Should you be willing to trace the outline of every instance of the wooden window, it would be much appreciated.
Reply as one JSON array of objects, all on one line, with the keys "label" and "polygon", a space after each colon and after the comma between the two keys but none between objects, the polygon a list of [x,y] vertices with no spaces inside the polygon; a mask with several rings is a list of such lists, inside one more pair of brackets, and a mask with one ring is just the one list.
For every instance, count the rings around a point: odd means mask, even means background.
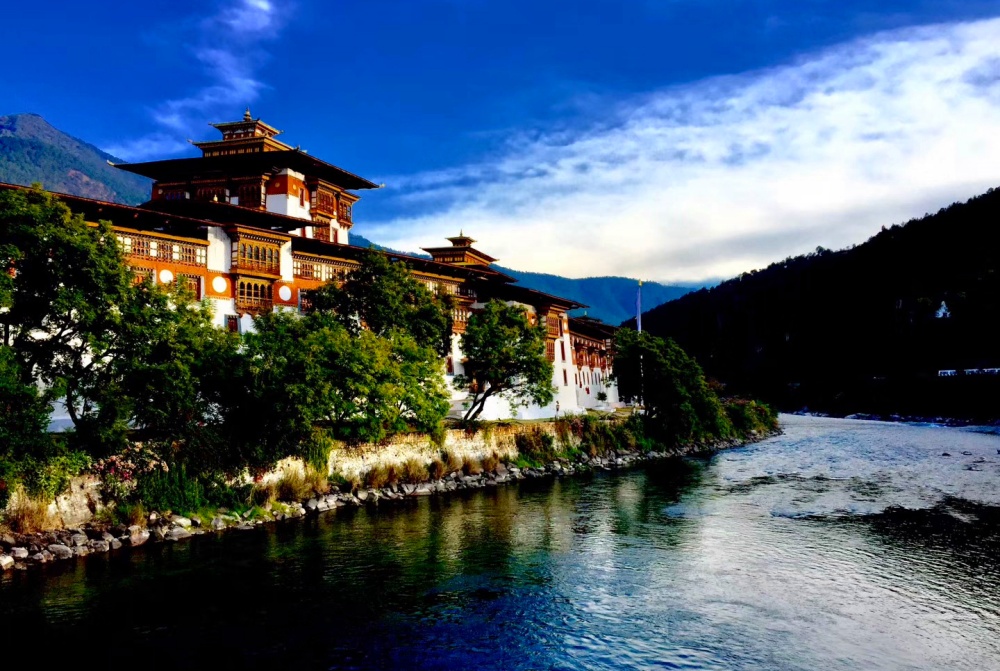
[{"label": "wooden window", "polygon": [[239,320],[238,316],[234,315],[228,315],[226,321],[227,329],[231,332],[239,332]]},{"label": "wooden window", "polygon": [[568,376],[567,372],[564,368],[563,371],[564,386],[568,386]]},{"label": "wooden window", "polygon": [[565,343],[561,340],[560,343],[561,357],[562,361],[566,361],[566,354]]}]

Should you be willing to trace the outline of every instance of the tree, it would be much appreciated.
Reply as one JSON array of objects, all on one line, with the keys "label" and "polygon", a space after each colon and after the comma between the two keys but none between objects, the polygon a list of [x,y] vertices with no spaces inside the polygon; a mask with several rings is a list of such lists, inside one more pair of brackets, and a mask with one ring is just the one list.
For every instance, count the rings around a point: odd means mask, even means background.
[{"label": "tree", "polygon": [[551,402],[554,396],[554,389],[552,385],[553,366],[546,356],[546,329],[542,326],[531,326],[522,308],[496,300],[489,300],[482,310],[473,314],[462,337],[462,349],[467,359],[464,363],[465,374],[455,376],[455,384],[469,389],[470,401],[464,418],[467,422],[476,419],[482,412],[488,399],[495,396],[504,396],[513,407],[534,403],[544,406]]},{"label": "tree", "polygon": [[46,432],[50,411],[49,406],[39,397],[38,390],[34,385],[24,384],[21,380],[13,352],[10,348],[0,345],[0,511],[5,505],[14,481],[24,469],[24,463],[48,456],[54,443]]},{"label": "tree", "polygon": [[190,297],[178,289],[138,281],[126,263],[109,223],[88,224],[51,194],[38,190],[0,192],[0,266],[10,270],[0,288],[0,320],[5,345],[11,349],[22,386],[37,386],[43,403],[63,400],[74,425],[73,442],[95,456],[104,456],[124,446],[133,427],[167,443],[191,437],[210,411],[197,391],[197,373],[190,366],[212,367],[203,358],[208,343],[218,343],[227,337],[211,327],[208,308],[193,303]]},{"label": "tree", "polygon": [[119,346],[124,324],[122,314],[143,289],[135,287],[132,274],[125,265],[115,236],[107,222],[91,227],[50,194],[37,190],[0,193],[0,265],[11,270],[12,280],[3,292],[7,310],[0,312],[4,343],[14,351],[23,384],[38,384],[46,401],[65,397],[66,407],[82,440],[93,445],[105,445],[121,437],[128,422],[112,399],[118,385],[102,377]]},{"label": "tree", "polygon": [[615,345],[614,377],[618,386],[620,398],[642,400],[646,429],[655,437],[666,442],[673,442],[725,435],[728,429],[719,399],[709,387],[700,366],[670,339],[661,339],[646,333],[621,327],[616,334]]},{"label": "tree", "polygon": [[440,292],[436,295],[412,275],[410,267],[402,261],[394,261],[384,254],[371,249],[362,256],[359,267],[351,271],[341,286],[328,282],[312,294],[314,310],[333,313],[345,328],[355,336],[365,329],[384,338],[395,328],[408,332],[420,346],[432,347],[444,357],[450,349],[451,321],[451,298]]}]

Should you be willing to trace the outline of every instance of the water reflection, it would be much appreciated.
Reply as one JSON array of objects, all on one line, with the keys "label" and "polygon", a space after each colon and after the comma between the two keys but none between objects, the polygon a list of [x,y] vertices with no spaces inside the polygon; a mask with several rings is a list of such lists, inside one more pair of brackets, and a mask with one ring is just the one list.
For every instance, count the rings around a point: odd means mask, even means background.
[{"label": "water reflection", "polygon": [[[987,480],[1000,437],[971,431],[791,418],[786,436],[752,448],[620,474],[543,482],[374,509],[338,512],[264,531],[248,532],[6,575],[0,585],[0,616],[12,641],[43,635],[72,649],[112,640],[116,656],[148,660],[156,667],[197,667],[606,669],[659,667],[705,669],[1000,669],[1000,573],[996,487]],[[942,463],[942,444],[960,456]],[[980,457],[986,471],[964,469]]]}]

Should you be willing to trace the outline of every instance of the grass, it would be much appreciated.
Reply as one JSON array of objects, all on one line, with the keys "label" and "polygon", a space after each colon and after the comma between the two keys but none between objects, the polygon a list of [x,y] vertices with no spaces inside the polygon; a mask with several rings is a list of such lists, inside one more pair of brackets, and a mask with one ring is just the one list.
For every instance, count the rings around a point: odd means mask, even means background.
[{"label": "grass", "polygon": [[315,496],[325,495],[329,490],[330,486],[329,478],[311,465],[306,465],[302,471],[291,469],[285,472],[280,479],[271,486],[269,499],[281,501],[301,501],[309,499]]},{"label": "grass", "polygon": [[423,461],[417,458],[411,458],[402,464],[400,471],[400,480],[405,483],[414,484],[425,482],[430,479],[430,476],[428,468]]},{"label": "grass", "polygon": [[31,498],[23,494],[16,498],[16,502],[8,504],[4,517],[4,521],[11,530],[17,533],[29,533],[46,530],[52,526],[48,510],[48,502]]},{"label": "grass", "polygon": [[449,473],[447,466],[443,460],[439,458],[434,458],[428,466],[428,474],[432,480],[439,480],[445,477]]},{"label": "grass", "polygon": [[500,464],[500,460],[498,454],[493,452],[483,458],[481,463],[484,471],[488,473],[491,473],[495,472]]},{"label": "grass", "polygon": [[450,451],[443,451],[441,457],[445,467],[446,473],[452,473],[463,469],[464,460],[455,453]]},{"label": "grass", "polygon": [[483,471],[483,467],[480,461],[471,457],[467,457],[463,460],[462,469],[463,473],[468,476],[480,475]]}]

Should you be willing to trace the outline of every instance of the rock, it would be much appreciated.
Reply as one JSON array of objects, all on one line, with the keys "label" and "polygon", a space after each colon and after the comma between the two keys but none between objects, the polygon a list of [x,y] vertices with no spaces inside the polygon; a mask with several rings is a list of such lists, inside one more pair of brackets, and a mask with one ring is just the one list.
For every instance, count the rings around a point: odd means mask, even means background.
[{"label": "rock", "polygon": [[149,540],[150,536],[149,530],[143,529],[136,525],[132,526],[128,527],[128,534],[127,539],[130,546],[134,547],[141,546]]},{"label": "rock", "polygon": [[213,518],[211,524],[211,528],[216,531],[222,530],[226,528],[226,523],[221,517],[217,516]]},{"label": "rock", "polygon": [[31,560],[37,563],[45,563],[47,560],[46,556],[40,552],[30,556]]},{"label": "rock", "polygon": [[315,498],[311,498],[306,502],[304,506],[307,510],[312,511],[316,511],[319,507],[319,501]]},{"label": "rock", "polygon": [[506,466],[502,463],[497,466],[496,471],[496,476],[502,477],[506,476],[509,472]]},{"label": "rock", "polygon": [[951,454],[947,452],[943,452],[941,456],[944,457],[950,457],[951,455]]},{"label": "rock", "polygon": [[971,456],[973,453],[970,451],[963,451],[962,454],[966,456]]},{"label": "rock", "polygon": [[91,540],[88,545],[90,550],[96,553],[107,553],[110,549],[110,544],[108,541],[100,540]]},{"label": "rock", "polygon": [[369,496],[369,491],[364,489],[360,489],[357,494],[357,499],[362,502],[366,501]]},{"label": "rock", "polygon": [[14,547],[11,551],[11,556],[16,560],[24,560],[29,557],[29,553],[27,549],[23,547]]},{"label": "rock", "polygon": [[121,541],[116,538],[112,538],[108,543],[111,550],[116,550],[120,549],[123,545]]},{"label": "rock", "polygon": [[239,525],[236,528],[243,531],[252,530],[255,528],[253,524],[244,523]]},{"label": "rock", "polygon": [[73,555],[78,556],[85,556],[90,554],[90,549],[86,546],[77,546],[72,549]]},{"label": "rock", "polygon": [[[1,544],[7,547],[13,547],[17,542],[13,535],[9,534],[5,534],[0,537],[0,544]],[[997,451],[1000,452],[1000,450]]]},{"label": "rock", "polygon": [[116,540],[115,536],[105,531],[101,535],[97,540],[102,540],[106,541],[110,544],[112,541]]},{"label": "rock", "polygon": [[401,487],[403,494],[408,495],[413,495],[416,489],[416,485],[410,484],[409,483],[401,485]]},{"label": "rock", "polygon": [[191,519],[178,515],[171,515],[170,521],[175,525],[186,529],[191,527],[193,523]]},{"label": "rock", "polygon": [[200,528],[203,524],[203,522],[201,518],[196,516],[192,516],[190,519],[193,526],[197,528]]},{"label": "rock", "polygon": [[0,571],[4,571],[12,569],[14,567],[15,561],[13,557],[9,555],[5,554],[0,554]]},{"label": "rock", "polygon": [[162,527],[158,526],[154,526],[149,528],[149,537],[155,542],[161,542],[165,539],[166,531]]},{"label": "rock", "polygon": [[47,548],[56,559],[70,559],[73,555],[73,551],[68,546],[61,544],[51,544]]},{"label": "rock", "polygon": [[413,493],[414,496],[426,496],[431,494],[432,490],[431,486],[426,483],[421,483],[423,484],[417,485]]},{"label": "rock", "polygon": [[70,545],[76,547],[80,547],[85,546],[88,542],[88,538],[86,534],[80,533],[75,533],[70,536]]},{"label": "rock", "polygon": [[150,513],[148,517],[148,522],[152,523],[157,521],[159,519],[159,515],[155,511]]},{"label": "rock", "polygon": [[188,538],[192,535],[184,526],[177,526],[169,529],[164,535],[164,539],[168,541],[176,541]]}]

